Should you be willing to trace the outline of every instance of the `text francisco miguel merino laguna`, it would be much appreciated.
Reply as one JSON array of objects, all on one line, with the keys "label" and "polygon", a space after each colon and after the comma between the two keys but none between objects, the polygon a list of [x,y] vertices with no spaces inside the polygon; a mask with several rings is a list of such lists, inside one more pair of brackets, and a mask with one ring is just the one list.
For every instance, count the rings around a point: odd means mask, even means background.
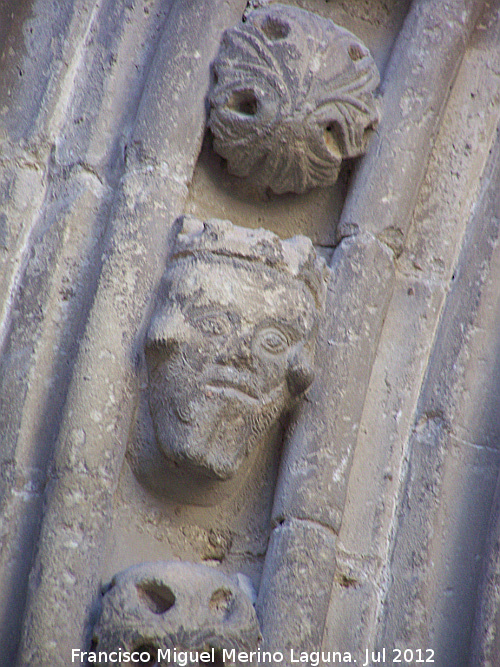
[{"label": "text francisco miguel merino laguna", "polygon": [[[90,652],[72,649],[72,662],[86,660],[88,664],[93,663],[99,665],[118,663],[146,664],[150,665],[152,659],[161,665],[163,660],[168,664],[173,664],[183,667],[193,664],[201,665],[204,663],[221,664],[252,663],[274,665],[283,662],[285,658],[283,653],[279,651],[256,651],[246,652],[233,649],[211,649],[202,651],[169,649],[157,649],[157,655],[153,656],[150,649],[146,650],[126,651],[121,649],[114,651],[96,651]],[[291,648],[289,656],[289,662],[315,667],[319,665],[357,663],[349,651],[295,651]],[[371,663],[368,649],[363,663],[358,663],[361,667],[365,667]],[[371,658],[375,658],[375,662],[385,663],[385,656],[378,654],[378,660],[372,653]]]}]

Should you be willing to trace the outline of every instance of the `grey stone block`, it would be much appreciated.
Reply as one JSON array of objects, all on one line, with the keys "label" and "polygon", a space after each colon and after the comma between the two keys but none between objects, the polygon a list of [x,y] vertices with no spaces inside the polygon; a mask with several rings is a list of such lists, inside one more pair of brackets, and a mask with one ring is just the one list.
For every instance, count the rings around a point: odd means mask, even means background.
[{"label": "grey stone block", "polygon": [[290,666],[291,648],[297,657],[299,650],[318,650],[321,644],[335,568],[335,536],[331,530],[309,521],[293,519],[285,521],[274,529],[272,533],[257,602],[257,611],[264,639],[262,650],[283,652],[284,661],[279,664]]},{"label": "grey stone block", "polygon": [[435,135],[440,123],[442,109],[464,53],[468,38],[482,6],[482,1],[455,0],[450,2],[419,0],[413,3],[391,55],[382,86],[382,121],[356,175],[355,182],[346,200],[338,230],[340,238],[361,231],[370,232],[395,250],[397,255],[401,252]]},{"label": "grey stone block", "polygon": [[291,426],[290,434],[285,444],[273,511],[273,521],[277,522],[289,518],[300,518],[318,522],[338,532],[340,524],[348,477],[366,391],[377,344],[394,283],[394,269],[391,251],[370,235],[361,234],[354,238],[345,239],[335,251],[331,265],[332,277],[327,296],[325,320],[317,350],[318,368],[317,378]]}]

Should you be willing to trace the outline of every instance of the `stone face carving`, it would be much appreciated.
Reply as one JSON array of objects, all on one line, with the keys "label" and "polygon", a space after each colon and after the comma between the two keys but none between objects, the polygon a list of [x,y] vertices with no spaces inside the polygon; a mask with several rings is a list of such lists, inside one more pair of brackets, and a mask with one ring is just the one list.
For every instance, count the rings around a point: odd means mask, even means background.
[{"label": "stone face carving", "polygon": [[378,112],[373,93],[379,82],[379,73],[367,48],[354,34],[308,11],[277,4],[250,12],[246,21],[224,33],[219,53],[213,65],[213,82],[209,97],[211,107],[209,125],[214,137],[214,150],[227,160],[229,170],[237,176],[250,177],[259,185],[270,188],[276,193],[292,192],[301,193],[313,187],[329,185],[336,182],[342,159],[359,156],[365,151],[370,134],[378,122]]},{"label": "stone face carving", "polygon": [[[272,232],[237,227],[227,221],[211,220],[204,223],[193,218],[184,218],[171,261],[165,275],[156,310],[150,324],[145,345],[148,385],[143,398],[139,439],[149,441],[149,455],[146,447],[135,457],[140,477],[157,489],[166,483],[161,477],[170,470],[210,480],[227,480],[233,476],[256,444],[264,438],[309,386],[313,378],[313,356],[319,316],[323,307],[328,271],[322,259],[318,259],[309,238],[298,236],[283,242]],[[149,456],[155,459],[154,465],[142,459]]]},{"label": "stone face carving", "polygon": [[[182,664],[199,665],[193,652],[212,651],[216,661],[210,664],[223,665],[223,650],[256,651],[261,638],[257,619],[251,601],[233,579],[206,566],[182,562],[157,562],[140,564],[115,575],[110,588],[103,597],[101,615],[95,628],[93,644],[95,652],[125,651],[147,653],[151,656],[151,664],[165,665],[176,664],[174,652],[189,651],[193,655],[181,656]],[[164,659],[158,653],[159,649],[164,652]],[[129,662],[115,663],[123,666]],[[165,652],[170,648],[170,657]]]}]

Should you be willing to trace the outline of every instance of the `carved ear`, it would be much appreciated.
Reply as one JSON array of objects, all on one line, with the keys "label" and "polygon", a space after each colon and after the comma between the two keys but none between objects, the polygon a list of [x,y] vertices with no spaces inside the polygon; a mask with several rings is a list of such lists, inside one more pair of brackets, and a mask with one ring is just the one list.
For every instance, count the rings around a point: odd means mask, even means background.
[{"label": "carved ear", "polygon": [[301,394],[310,386],[314,378],[314,371],[310,362],[310,356],[303,347],[293,353],[288,362],[287,381],[290,393],[294,396]]}]

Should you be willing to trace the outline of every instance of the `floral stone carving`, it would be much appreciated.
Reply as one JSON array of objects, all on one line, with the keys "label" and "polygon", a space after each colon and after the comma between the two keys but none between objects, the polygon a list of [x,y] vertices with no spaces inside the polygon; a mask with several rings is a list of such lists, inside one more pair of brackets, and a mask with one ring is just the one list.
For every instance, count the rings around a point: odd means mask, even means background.
[{"label": "floral stone carving", "polygon": [[[258,622],[251,600],[232,578],[203,565],[172,561],[140,564],[115,575],[108,590],[103,597],[101,615],[95,628],[93,644],[95,653],[105,655],[113,652],[137,652],[150,655],[152,664],[163,666],[178,664],[179,652],[189,652],[180,656],[179,664],[193,665],[204,664],[196,659],[196,652],[208,651],[216,659],[211,664],[223,665],[223,651],[249,652],[256,650],[261,639]],[[115,663],[120,665],[131,664],[125,661]],[[233,664],[240,665],[236,659]]]},{"label": "floral stone carving", "polygon": [[129,449],[129,457],[140,479],[159,493],[173,486],[164,479],[172,472],[217,481],[229,479],[234,475],[252,450],[293,406],[313,380],[313,357],[319,317],[322,311],[329,272],[323,260],[317,257],[310,240],[302,236],[283,241],[267,230],[240,228],[227,221],[213,219],[204,223],[193,218],[184,218],[161,288],[157,305],[148,330],[145,348],[148,382],[139,416],[140,427],[137,441]]},{"label": "floral stone carving", "polygon": [[367,48],[355,35],[328,20],[307,11],[278,4],[250,12],[246,22],[226,31],[213,67],[213,82],[209,96],[211,107],[209,125],[214,137],[214,150],[227,160],[229,170],[237,176],[250,177],[260,186],[269,187],[276,193],[292,192],[301,193],[313,187],[329,185],[336,181],[342,160],[364,154],[372,130],[376,127],[379,117],[373,93],[379,82],[377,67]]}]

